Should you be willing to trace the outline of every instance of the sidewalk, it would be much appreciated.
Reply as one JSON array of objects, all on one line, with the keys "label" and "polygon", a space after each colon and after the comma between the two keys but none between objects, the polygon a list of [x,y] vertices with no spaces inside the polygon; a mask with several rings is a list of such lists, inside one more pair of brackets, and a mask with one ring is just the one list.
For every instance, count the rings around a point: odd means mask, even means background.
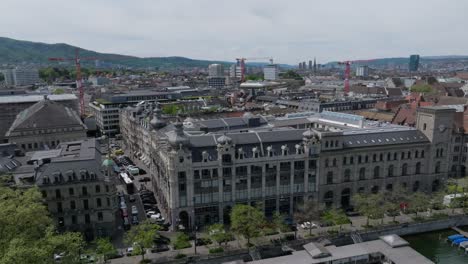
[{"label": "sidewalk", "polygon": [[[145,255],[145,258],[150,259],[155,263],[159,263],[173,260],[176,255],[181,253],[187,256],[195,256],[194,252],[193,241],[191,241],[193,247],[179,250],[171,250],[159,253],[149,253]],[[342,225],[341,232],[351,232],[355,231],[366,230],[367,217],[357,216],[355,217],[349,217],[351,224]],[[338,226],[331,226],[327,227],[321,227],[311,230],[311,231],[300,228],[297,232],[297,238],[309,238],[309,231],[313,236],[328,235],[328,231],[332,230],[336,231],[340,230]],[[294,232],[287,232],[274,235],[255,238],[251,239],[251,242],[257,245],[271,244],[271,240],[283,238],[285,234],[294,234]],[[226,252],[239,249],[246,249],[246,240],[242,238],[236,237],[236,240],[228,242],[227,246],[222,245]],[[141,256],[130,256],[112,260],[111,263],[120,264],[133,263],[137,264],[141,260]],[[395,217],[395,221],[397,221],[401,224],[410,223],[414,222],[413,218],[417,214],[402,214]],[[441,210],[433,210],[432,215],[436,214],[459,215],[463,214],[463,209],[456,209],[453,214],[451,209],[445,209]],[[197,246],[197,255],[209,255],[209,248],[217,247],[216,243],[206,246]],[[370,219],[369,223],[375,227],[381,226],[382,220],[380,219]],[[385,224],[389,224],[393,222],[393,217],[385,216],[383,222]],[[176,232],[163,232],[162,235],[169,237],[175,236]],[[417,217],[428,217],[428,212],[419,212]]]}]

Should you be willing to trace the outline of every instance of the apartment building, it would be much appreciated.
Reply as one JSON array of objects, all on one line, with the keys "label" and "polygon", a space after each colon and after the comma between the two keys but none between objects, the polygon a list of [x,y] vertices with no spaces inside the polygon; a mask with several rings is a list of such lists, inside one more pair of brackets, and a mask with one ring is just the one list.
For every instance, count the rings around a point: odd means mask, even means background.
[{"label": "apartment building", "polygon": [[78,231],[83,233],[88,241],[98,236],[111,236],[117,229],[116,222],[116,215],[118,208],[116,181],[111,160],[102,162],[102,156],[99,144],[95,139],[63,143],[56,150],[36,152],[32,159],[40,164],[34,181],[41,191],[47,205],[48,209],[57,225],[59,231]]}]

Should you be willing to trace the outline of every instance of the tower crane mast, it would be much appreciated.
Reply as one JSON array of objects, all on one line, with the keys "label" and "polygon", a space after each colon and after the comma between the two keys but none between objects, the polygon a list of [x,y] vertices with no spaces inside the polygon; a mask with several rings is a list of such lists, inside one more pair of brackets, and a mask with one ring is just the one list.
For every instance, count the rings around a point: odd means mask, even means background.
[{"label": "tower crane mast", "polygon": [[57,57],[49,58],[49,61],[59,61],[57,62],[66,61],[74,61],[76,69],[76,85],[79,92],[79,93],[80,116],[83,120],[85,116],[84,95],[84,90],[81,73],[81,60],[95,60],[98,58],[94,57],[80,57],[79,54],[79,50],[77,47],[75,50],[75,57],[73,58],[69,58]]}]

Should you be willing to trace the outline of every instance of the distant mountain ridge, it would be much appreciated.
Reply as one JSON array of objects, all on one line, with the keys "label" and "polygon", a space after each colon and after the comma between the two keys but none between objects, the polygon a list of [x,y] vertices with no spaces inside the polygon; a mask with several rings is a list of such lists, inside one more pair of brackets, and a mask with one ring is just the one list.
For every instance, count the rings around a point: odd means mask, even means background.
[{"label": "distant mountain ridge", "polygon": [[[12,39],[4,37],[0,37],[0,64],[11,64],[32,63],[57,65],[57,62],[50,62],[47,58],[54,57],[74,58],[75,49],[79,48],[80,53],[80,57],[92,57],[107,64],[111,64],[114,66],[121,66],[139,68],[144,68],[153,67],[161,69],[173,69],[179,67],[185,67],[189,68],[198,67],[206,67],[210,64],[217,63],[227,66],[235,62],[203,60],[199,60],[176,56],[164,57],[148,57],[144,58],[135,56],[117,54],[103,53],[85,49],[62,43],[51,44]],[[365,64],[371,66],[375,66],[392,64],[397,65],[407,65],[409,60],[409,54],[408,57],[382,58],[361,64]],[[450,61],[463,60],[468,59],[468,55],[450,55],[446,56],[421,56],[421,63],[444,60]],[[260,67],[267,64],[267,62],[247,62],[247,66]],[[94,61],[88,61],[82,60],[83,66],[94,66]],[[294,65],[280,64],[280,67],[285,68],[297,67]],[[335,61],[324,64],[329,66],[338,64]]]},{"label": "distant mountain ridge", "polygon": [[[175,56],[167,57],[154,57],[142,58],[133,56],[105,53],[101,53],[94,51],[84,49],[63,43],[51,44],[18,40],[4,37],[0,37],[0,64],[8,63],[10,64],[33,63],[52,63],[47,59],[59,57],[68,58],[73,58],[75,53],[75,49],[79,48],[80,57],[92,57],[104,62],[123,66],[140,68],[155,67],[162,69],[167,69],[179,67],[206,67],[211,63],[231,64],[229,62],[202,60],[198,60],[182,57]],[[94,65],[94,61],[87,61],[83,60],[81,64],[88,65]]]}]

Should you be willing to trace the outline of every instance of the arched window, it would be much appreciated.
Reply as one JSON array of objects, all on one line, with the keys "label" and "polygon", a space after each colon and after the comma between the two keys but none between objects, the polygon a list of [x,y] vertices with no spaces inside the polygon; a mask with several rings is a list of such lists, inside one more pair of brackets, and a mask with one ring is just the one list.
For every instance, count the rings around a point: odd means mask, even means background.
[{"label": "arched window", "polygon": [[360,167],[359,176],[359,180],[365,180],[366,178],[366,171],[364,167],[362,167],[361,169]]},{"label": "arched window", "polygon": [[423,149],[421,152],[421,158],[424,158],[424,155],[425,153]]},{"label": "arched window", "polygon": [[351,180],[351,171],[350,169],[346,169],[344,173],[343,182],[350,182]]},{"label": "arched window", "polygon": [[417,149],[415,152],[415,158],[419,158],[419,152]]},{"label": "arched window", "polygon": [[325,159],[325,167],[329,167],[329,159],[327,159],[329,158]]},{"label": "arched window", "polygon": [[394,166],[393,165],[389,165],[388,170],[388,177],[393,177],[394,173]]},{"label": "arched window", "polygon": [[374,173],[373,177],[375,178],[379,178],[380,176],[380,167],[378,166],[377,165],[374,169]]},{"label": "arched window", "polygon": [[441,148],[440,151],[440,157],[443,157],[443,150],[445,149]]},{"label": "arched window", "polygon": [[327,140],[325,143],[325,148],[328,148],[329,144],[329,142]]},{"label": "arched window", "polygon": [[402,176],[404,176],[408,175],[408,167],[407,163],[404,163],[402,166],[402,173],[401,171]]},{"label": "arched window", "polygon": [[437,149],[436,152],[436,157],[439,157],[439,149]]},{"label": "arched window", "polygon": [[405,159],[405,153],[403,152],[401,152],[401,160]]},{"label": "arched window", "polygon": [[330,170],[327,174],[327,184],[333,184],[333,172],[331,171]]},{"label": "arched window", "polygon": [[408,151],[407,156],[408,159],[411,159],[411,153],[412,152]]},{"label": "arched window", "polygon": [[332,163],[334,168],[335,167],[337,166],[337,160],[338,159],[334,158]]},{"label": "arched window", "polygon": [[383,153],[380,153],[379,161],[383,161]]},{"label": "arched window", "polygon": [[391,153],[387,153],[387,161],[390,161],[391,159]]},{"label": "arched window", "polygon": [[362,157],[360,154],[358,157],[358,164],[361,164],[362,162]]},{"label": "arched window", "polygon": [[420,174],[421,172],[421,162],[417,162],[416,165],[415,174]]},{"label": "arched window", "polygon": [[372,161],[375,162],[377,161],[377,155],[375,154],[373,154],[373,158]]},{"label": "arched window", "polygon": [[369,157],[367,154],[365,157],[365,163],[368,163],[369,161]]},{"label": "arched window", "polygon": [[393,160],[397,160],[397,153],[395,152],[393,156]]},{"label": "arched window", "polygon": [[437,161],[435,167],[435,173],[440,173],[440,165],[441,167],[440,161]]}]

